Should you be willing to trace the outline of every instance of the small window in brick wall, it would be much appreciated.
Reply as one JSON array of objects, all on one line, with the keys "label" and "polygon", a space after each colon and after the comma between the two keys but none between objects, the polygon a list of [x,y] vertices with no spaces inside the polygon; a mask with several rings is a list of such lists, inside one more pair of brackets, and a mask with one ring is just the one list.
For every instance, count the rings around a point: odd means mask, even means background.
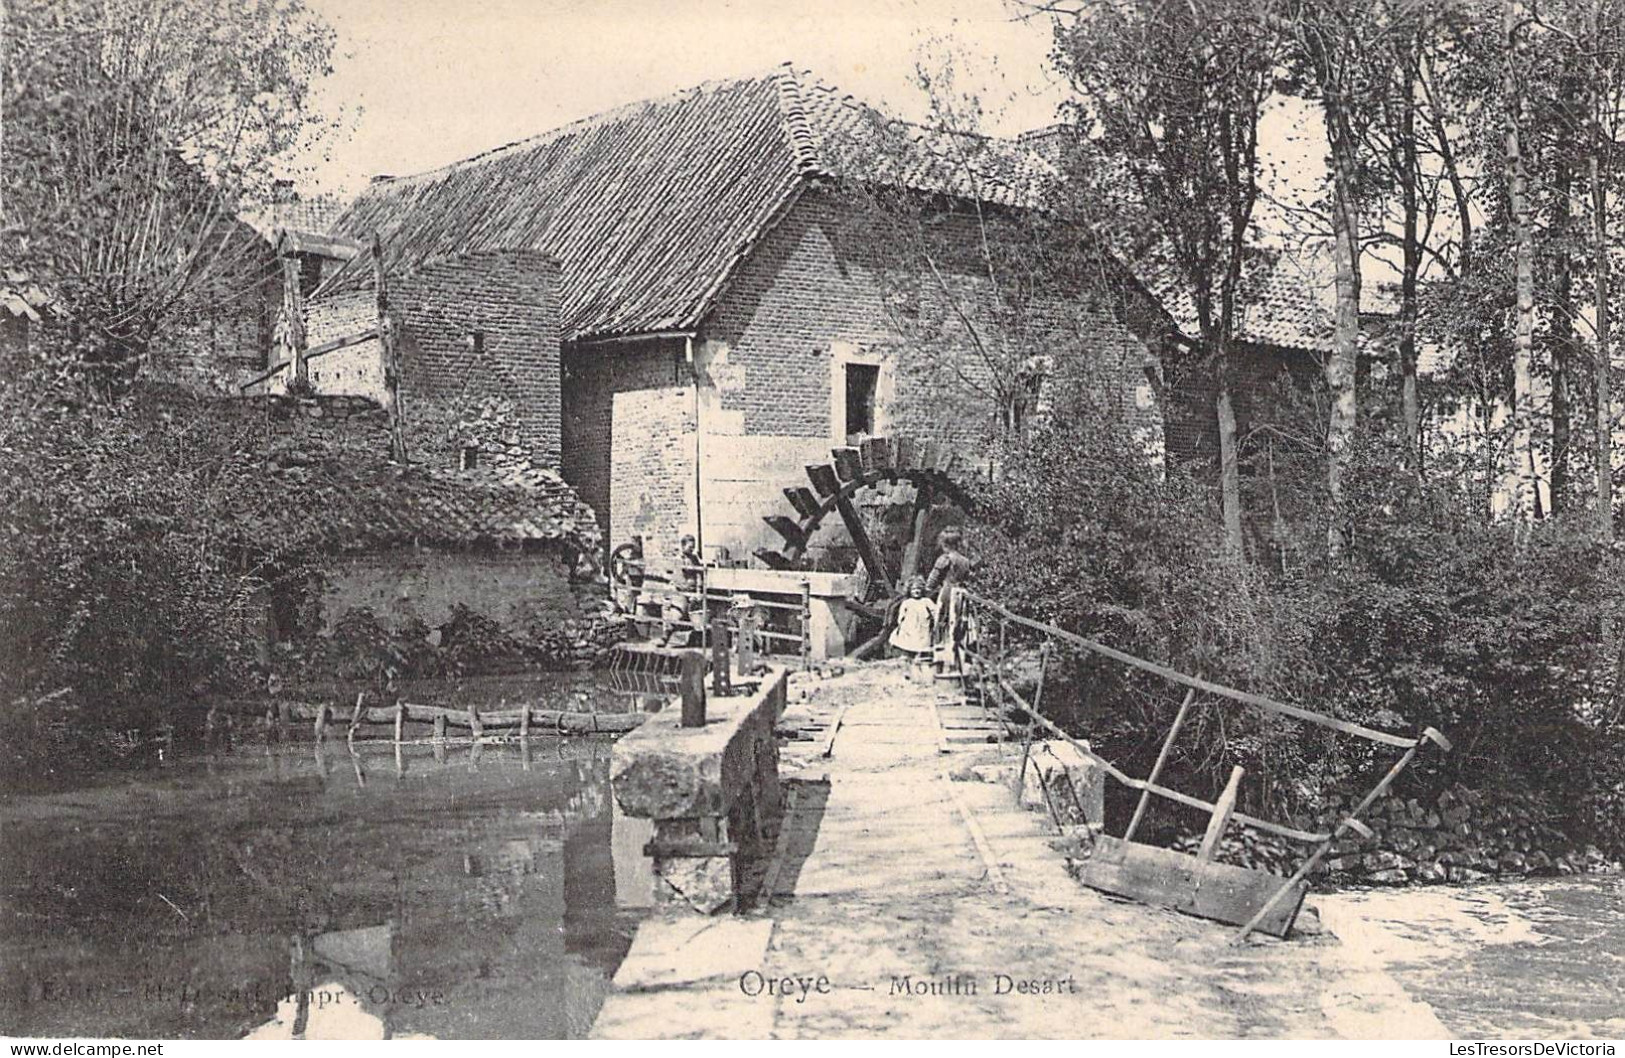
[{"label": "small window in brick wall", "polygon": [[478,446],[469,445],[461,447],[459,465],[461,470],[470,470],[478,468],[480,464],[481,451]]},{"label": "small window in brick wall", "polygon": [[470,343],[473,355],[477,357],[483,356],[485,351],[485,332],[482,330],[476,330],[471,332],[470,337]]},{"label": "small window in brick wall", "polygon": [[846,433],[848,437],[873,435],[875,428],[875,406],[880,366],[852,363],[847,363],[845,367],[846,407]]}]

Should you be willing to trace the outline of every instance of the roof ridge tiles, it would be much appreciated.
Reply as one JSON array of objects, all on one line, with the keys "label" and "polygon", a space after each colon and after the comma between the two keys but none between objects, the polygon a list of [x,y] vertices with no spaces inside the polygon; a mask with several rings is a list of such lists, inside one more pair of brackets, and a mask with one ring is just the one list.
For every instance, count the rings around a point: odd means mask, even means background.
[{"label": "roof ridge tiles", "polygon": [[797,74],[807,71],[795,71],[789,61],[758,73],[711,79],[655,96],[629,101],[599,112],[574,119],[550,129],[485,149],[467,157],[413,173],[398,176],[380,177],[367,189],[397,187],[442,175],[473,164],[488,161],[512,151],[542,146],[569,133],[583,132],[631,116],[639,110],[677,102],[722,88],[769,80],[786,72]]}]

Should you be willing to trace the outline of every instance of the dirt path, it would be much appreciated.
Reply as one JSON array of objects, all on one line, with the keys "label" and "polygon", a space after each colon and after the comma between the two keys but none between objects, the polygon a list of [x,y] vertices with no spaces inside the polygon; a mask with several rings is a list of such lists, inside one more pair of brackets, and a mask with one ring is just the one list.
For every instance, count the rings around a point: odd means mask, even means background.
[{"label": "dirt path", "polygon": [[1188,917],[1113,900],[1083,888],[1068,876],[1039,815],[1018,808],[1004,785],[948,780],[971,763],[998,758],[1000,748],[961,742],[940,753],[945,735],[934,702],[950,685],[907,681],[896,664],[878,664],[816,683],[810,700],[791,708],[845,716],[830,758],[787,751],[787,774],[800,762],[803,777],[827,771],[828,785],[806,784],[784,840],[790,853],[776,885],[779,895],[752,916],[698,923],[654,920],[641,932],[594,1035],[813,1038],[1197,1037],[1224,1038],[1442,1037],[1445,1031],[1425,1006],[1413,1003],[1382,969],[1344,959],[1333,937],[1229,946],[1232,930]]}]

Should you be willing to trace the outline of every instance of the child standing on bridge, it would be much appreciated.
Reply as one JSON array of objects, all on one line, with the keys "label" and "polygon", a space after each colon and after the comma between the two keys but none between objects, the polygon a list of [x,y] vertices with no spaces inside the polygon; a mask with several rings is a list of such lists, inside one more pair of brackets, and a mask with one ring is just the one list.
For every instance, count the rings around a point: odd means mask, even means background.
[{"label": "child standing on bridge", "polygon": [[909,658],[908,679],[913,679],[915,669],[928,664],[932,649],[934,625],[938,615],[938,605],[932,600],[925,597],[926,585],[922,578],[914,577],[908,585],[909,596],[900,603],[897,612],[897,624],[890,638],[891,646]]}]

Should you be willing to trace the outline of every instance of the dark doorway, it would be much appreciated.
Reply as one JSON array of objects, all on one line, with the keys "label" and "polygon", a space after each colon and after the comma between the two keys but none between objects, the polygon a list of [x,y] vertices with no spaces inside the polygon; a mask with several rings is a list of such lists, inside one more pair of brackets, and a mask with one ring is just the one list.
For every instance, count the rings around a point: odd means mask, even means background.
[{"label": "dark doorway", "polygon": [[846,417],[845,432],[849,439],[855,435],[870,436],[875,432],[875,403],[879,372],[878,365],[854,364],[845,364],[845,398]]}]

